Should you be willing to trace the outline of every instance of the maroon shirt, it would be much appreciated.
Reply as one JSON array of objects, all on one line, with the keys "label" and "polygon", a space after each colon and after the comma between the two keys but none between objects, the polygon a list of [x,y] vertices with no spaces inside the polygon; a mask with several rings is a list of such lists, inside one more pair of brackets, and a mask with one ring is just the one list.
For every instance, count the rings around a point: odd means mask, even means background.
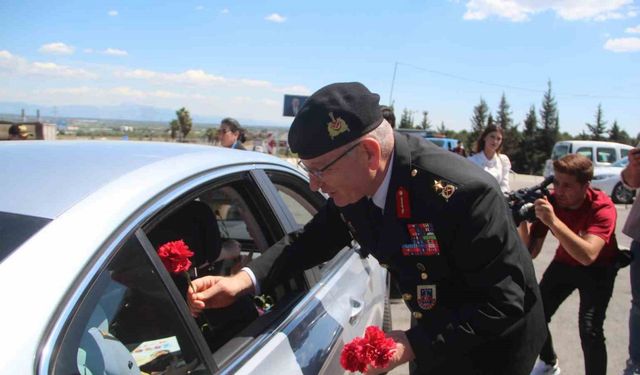
[{"label": "maroon shirt", "polygon": [[[617,212],[615,206],[609,197],[604,192],[588,187],[585,199],[581,207],[573,210],[557,207],[557,204],[553,204],[554,211],[556,216],[575,233],[581,236],[588,233],[598,236],[604,240],[605,244],[592,266],[601,265],[601,266],[614,264],[617,253],[617,243],[615,235]],[[581,264],[576,260],[559,244],[553,261],[555,261],[572,266],[581,266]],[[550,229],[540,221],[536,221],[531,228],[532,237],[541,237]]]}]

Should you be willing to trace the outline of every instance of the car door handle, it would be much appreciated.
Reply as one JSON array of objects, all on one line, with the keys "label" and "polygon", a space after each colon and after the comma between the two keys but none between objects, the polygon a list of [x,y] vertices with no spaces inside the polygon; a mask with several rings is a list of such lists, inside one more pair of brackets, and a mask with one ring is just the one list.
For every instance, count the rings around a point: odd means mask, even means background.
[{"label": "car door handle", "polygon": [[349,324],[353,325],[358,322],[364,310],[364,302],[361,300],[356,299],[352,297],[349,298],[349,299],[351,307],[351,312],[349,320]]}]

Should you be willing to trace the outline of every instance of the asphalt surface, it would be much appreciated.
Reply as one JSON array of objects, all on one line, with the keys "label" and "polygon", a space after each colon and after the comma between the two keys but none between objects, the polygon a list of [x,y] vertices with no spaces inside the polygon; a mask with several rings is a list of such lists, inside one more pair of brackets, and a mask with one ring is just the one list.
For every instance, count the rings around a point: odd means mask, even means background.
[{"label": "asphalt surface", "polygon": [[[613,295],[610,301],[604,326],[608,358],[607,374],[622,374],[628,354],[628,323],[631,294],[629,276],[629,268],[627,267],[619,271],[615,284]],[[562,373],[567,375],[584,374],[584,366],[583,357],[578,330],[578,310],[579,300],[578,293],[574,292],[560,307],[552,318],[550,328]],[[533,261],[537,276],[539,281],[546,268],[553,258],[558,242],[550,233],[546,238],[541,254]],[[401,299],[392,299],[391,305],[393,324],[394,329],[407,330],[410,325],[410,314]],[[616,205],[618,214],[616,230],[616,235],[620,246],[628,248],[631,242],[630,238],[620,232],[622,228],[632,205]],[[543,179],[537,176],[514,175],[511,181],[512,190],[534,185]],[[408,365],[405,364],[389,372],[390,375],[409,375]]]}]

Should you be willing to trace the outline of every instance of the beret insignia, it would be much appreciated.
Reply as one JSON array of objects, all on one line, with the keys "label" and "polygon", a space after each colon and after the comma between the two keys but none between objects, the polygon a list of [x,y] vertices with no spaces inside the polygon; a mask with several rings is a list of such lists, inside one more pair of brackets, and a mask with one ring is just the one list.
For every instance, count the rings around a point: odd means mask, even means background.
[{"label": "beret insignia", "polygon": [[340,117],[334,118],[333,111],[328,114],[332,121],[327,124],[327,128],[330,136],[332,140],[337,136],[342,133],[346,131],[350,131],[350,130],[346,122]]}]

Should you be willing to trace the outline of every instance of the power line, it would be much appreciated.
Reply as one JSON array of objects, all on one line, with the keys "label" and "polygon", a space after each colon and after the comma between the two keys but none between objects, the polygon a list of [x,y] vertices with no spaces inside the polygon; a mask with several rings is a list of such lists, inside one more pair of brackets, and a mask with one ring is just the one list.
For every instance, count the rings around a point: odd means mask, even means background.
[{"label": "power line", "polygon": [[[401,62],[396,62],[395,64],[390,97],[391,102],[396,74],[398,65],[402,65],[430,73],[469,82],[490,86],[521,91],[539,93],[545,93],[547,90],[534,89],[525,87],[496,83],[480,80],[465,77],[445,72],[425,68],[412,64]],[[568,94],[554,93],[554,96],[559,97],[573,97],[580,98],[603,99],[639,99],[640,97],[624,96],[607,96],[587,94],[580,94],[570,93]]]}]

